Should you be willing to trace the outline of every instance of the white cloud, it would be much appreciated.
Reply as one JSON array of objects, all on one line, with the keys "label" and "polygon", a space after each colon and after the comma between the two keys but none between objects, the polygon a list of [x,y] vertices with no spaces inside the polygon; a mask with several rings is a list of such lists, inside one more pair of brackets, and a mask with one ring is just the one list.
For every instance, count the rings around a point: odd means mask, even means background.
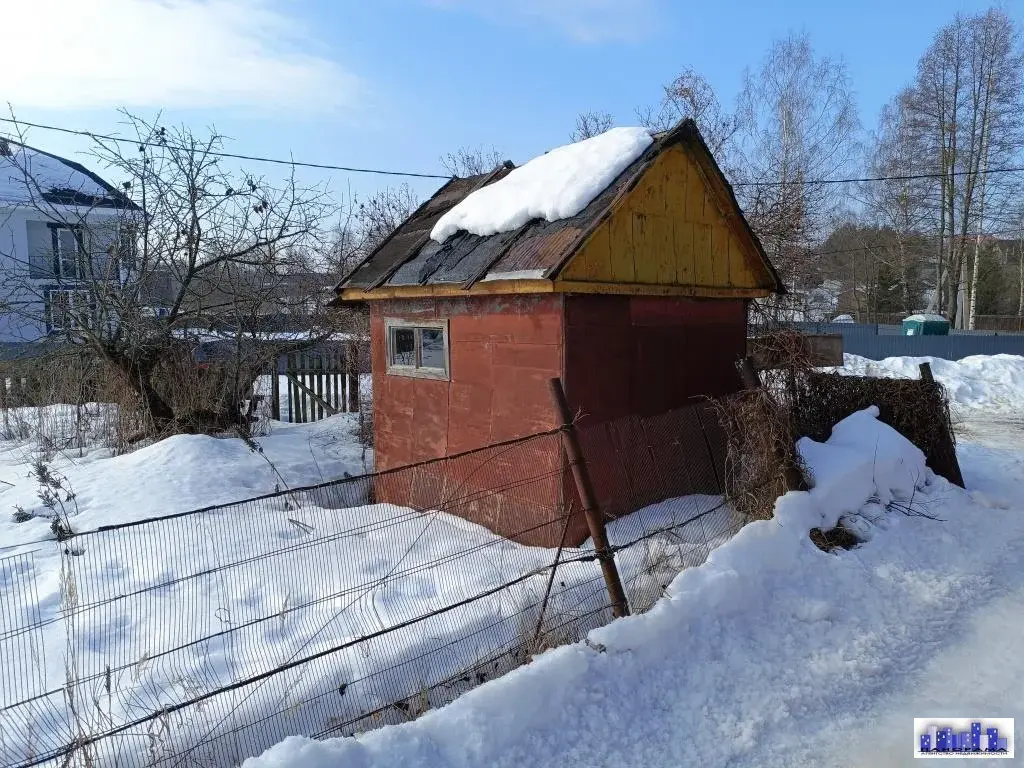
[{"label": "white cloud", "polygon": [[448,8],[463,7],[492,19],[520,22],[537,21],[554,26],[573,39],[581,42],[592,43],[614,40],[630,41],[646,37],[656,29],[662,0],[429,0],[435,5]]},{"label": "white cloud", "polygon": [[32,107],[67,109],[122,106],[184,108],[238,107],[320,109],[351,105],[359,89],[358,79],[327,58],[308,53],[314,42],[298,23],[274,7],[278,0],[20,0],[3,4],[0,45],[4,61],[0,84],[0,101],[10,101],[15,108]]}]

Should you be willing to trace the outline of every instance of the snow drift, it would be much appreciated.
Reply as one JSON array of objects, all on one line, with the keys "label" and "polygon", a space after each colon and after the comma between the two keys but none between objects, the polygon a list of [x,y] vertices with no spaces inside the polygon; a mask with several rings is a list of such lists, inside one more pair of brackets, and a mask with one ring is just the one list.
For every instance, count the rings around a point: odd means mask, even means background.
[{"label": "snow drift", "polygon": [[963,408],[983,408],[1005,410],[1017,410],[1024,401],[1024,357],[1004,354],[988,356],[978,355],[952,361],[931,357],[895,357],[877,361],[845,353],[843,368],[838,369],[840,373],[866,376],[904,378],[920,378],[920,363],[928,362],[937,381],[944,385],[953,404]]}]

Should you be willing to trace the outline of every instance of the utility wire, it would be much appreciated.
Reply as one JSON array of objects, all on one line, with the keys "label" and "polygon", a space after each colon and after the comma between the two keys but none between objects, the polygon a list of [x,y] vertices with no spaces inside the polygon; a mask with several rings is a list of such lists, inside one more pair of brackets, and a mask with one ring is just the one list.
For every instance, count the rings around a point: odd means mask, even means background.
[{"label": "utility wire", "polygon": [[[280,159],[210,150],[204,153],[212,156],[299,167],[391,176],[408,177],[450,180],[453,176],[418,172],[410,172],[354,167]],[[105,134],[7,118],[0,118],[0,122],[97,139],[148,147],[166,147],[166,144],[144,140],[137,140]]]},{"label": "utility wire", "polygon": [[[790,184],[819,185],[919,180],[971,175],[990,175],[1006,173],[1024,172],[1024,165],[962,171],[952,171],[945,173],[925,173],[882,176],[806,180],[801,182],[769,181],[744,181],[732,183],[732,187],[768,187],[785,186]],[[213,156],[291,166],[379,175],[447,180],[455,178],[451,175],[354,167],[241,154],[217,151],[208,151]],[[141,146],[160,147],[168,146],[157,142],[139,140],[46,124],[1,117],[0,122],[98,139]]]},{"label": "utility wire", "polygon": [[1024,167],[1008,167],[981,169],[965,171],[952,171],[945,173],[927,173],[885,176],[826,179],[815,179],[803,181],[759,181],[737,182],[730,184],[734,187],[769,187],[793,185],[821,185],[855,183],[863,183],[889,181],[904,181],[943,178],[954,176],[977,175],[987,175],[1018,172],[1024,172]]}]

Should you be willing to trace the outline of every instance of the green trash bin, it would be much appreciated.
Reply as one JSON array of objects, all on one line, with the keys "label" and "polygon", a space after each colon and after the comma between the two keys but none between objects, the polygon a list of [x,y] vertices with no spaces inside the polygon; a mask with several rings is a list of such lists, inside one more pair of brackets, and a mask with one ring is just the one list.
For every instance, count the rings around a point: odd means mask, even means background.
[{"label": "green trash bin", "polygon": [[916,314],[905,318],[902,322],[904,334],[909,336],[926,335],[948,335],[950,326],[948,319],[940,315],[934,314]]}]

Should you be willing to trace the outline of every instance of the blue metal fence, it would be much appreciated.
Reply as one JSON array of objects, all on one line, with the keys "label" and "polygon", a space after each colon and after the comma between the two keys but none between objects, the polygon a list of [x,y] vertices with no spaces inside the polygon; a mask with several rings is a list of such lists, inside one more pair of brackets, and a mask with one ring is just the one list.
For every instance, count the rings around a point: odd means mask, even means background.
[{"label": "blue metal fence", "polygon": [[957,331],[947,336],[905,336],[900,326],[850,323],[792,323],[793,327],[805,333],[843,335],[843,353],[853,354],[875,360],[898,356],[935,357],[950,360],[957,360],[974,355],[1010,354],[1024,356],[1024,334],[1009,334],[986,332]]}]

